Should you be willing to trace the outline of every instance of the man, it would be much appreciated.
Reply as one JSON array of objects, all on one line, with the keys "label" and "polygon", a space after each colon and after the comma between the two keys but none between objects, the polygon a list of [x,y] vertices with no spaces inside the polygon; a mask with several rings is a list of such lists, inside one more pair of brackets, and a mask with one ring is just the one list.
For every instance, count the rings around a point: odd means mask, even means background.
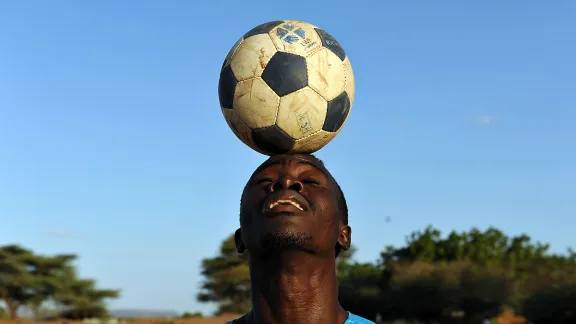
[{"label": "man", "polygon": [[336,258],[339,252],[351,248],[351,229],[348,225],[348,213],[345,198],[339,186],[320,160],[311,155],[295,154],[272,156],[255,170],[242,192],[240,212],[240,228],[235,232],[236,246],[239,253],[248,253],[251,280],[252,310],[240,318],[227,324],[255,323],[260,324],[367,324],[372,322],[344,310],[339,303],[336,270]]}]

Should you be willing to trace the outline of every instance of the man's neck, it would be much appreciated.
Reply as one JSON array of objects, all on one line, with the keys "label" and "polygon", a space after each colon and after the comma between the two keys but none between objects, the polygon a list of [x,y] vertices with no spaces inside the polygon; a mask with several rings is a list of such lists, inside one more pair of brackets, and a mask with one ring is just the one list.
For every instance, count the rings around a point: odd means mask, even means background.
[{"label": "man's neck", "polygon": [[344,323],[349,314],[338,303],[338,290],[335,264],[335,260],[325,259],[302,252],[286,252],[281,255],[265,261],[252,260],[250,269],[252,294],[252,310],[248,317],[249,323],[266,324],[307,324]]}]

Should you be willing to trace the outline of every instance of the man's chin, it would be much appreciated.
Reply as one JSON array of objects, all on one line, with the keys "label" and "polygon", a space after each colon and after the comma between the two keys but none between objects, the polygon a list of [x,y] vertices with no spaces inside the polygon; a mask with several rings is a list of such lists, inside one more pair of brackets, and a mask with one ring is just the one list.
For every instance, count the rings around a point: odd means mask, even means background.
[{"label": "man's chin", "polygon": [[271,253],[280,253],[284,251],[294,250],[307,251],[309,250],[312,242],[312,237],[306,234],[300,232],[294,231],[282,231],[278,232],[274,232],[268,233],[262,237],[261,243],[262,247],[266,254]]}]

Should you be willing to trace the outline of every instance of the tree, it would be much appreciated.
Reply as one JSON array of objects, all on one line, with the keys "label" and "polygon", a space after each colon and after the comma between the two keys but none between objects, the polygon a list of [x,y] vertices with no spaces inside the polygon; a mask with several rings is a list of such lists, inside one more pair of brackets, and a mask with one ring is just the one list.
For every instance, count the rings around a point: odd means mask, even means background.
[{"label": "tree", "polygon": [[117,297],[119,292],[115,290],[102,290],[96,289],[94,281],[77,278],[75,268],[72,263],[77,257],[73,255],[62,254],[51,256],[39,255],[30,250],[17,245],[0,246],[0,300],[4,301],[11,319],[17,319],[19,308],[26,306],[37,312],[45,302],[50,301],[64,307],[68,312],[89,307],[103,310],[103,299]]},{"label": "tree", "polygon": [[185,319],[192,318],[203,318],[204,316],[202,312],[196,312],[192,313],[188,312],[184,312],[181,316],[181,318]]},{"label": "tree", "polygon": [[31,251],[15,245],[0,246],[0,298],[5,302],[9,315],[11,319],[16,319],[20,307],[27,304],[35,297],[35,293],[41,286],[38,278],[34,277],[29,268],[36,261],[36,257]]},{"label": "tree", "polygon": [[553,256],[541,262],[530,267],[530,272],[526,279],[520,282],[524,297],[521,301],[521,309],[524,316],[535,322],[544,322],[553,324],[570,323],[576,322],[576,253],[570,249],[567,257]]},{"label": "tree", "polygon": [[446,282],[446,278],[442,272],[437,269],[430,263],[418,261],[410,264],[398,264],[394,266],[392,275],[386,284],[386,288],[383,293],[385,297],[386,302],[383,306],[382,312],[387,319],[401,319],[414,321],[427,322],[432,320],[437,321],[441,320],[445,312],[451,308],[452,304],[450,298],[453,294],[451,285]]},{"label": "tree", "polygon": [[218,313],[245,313],[249,311],[251,307],[250,276],[248,262],[246,255],[239,255],[236,250],[234,235],[231,235],[222,242],[219,253],[216,257],[211,258],[207,258],[202,261],[202,275],[206,278],[202,284],[201,291],[197,297],[198,301],[205,302],[216,302],[218,305]]},{"label": "tree", "polygon": [[382,297],[381,277],[382,271],[379,267],[371,263],[347,262],[339,267],[339,299],[340,303],[345,309],[368,319],[375,319],[376,315],[380,309]]},{"label": "tree", "polygon": [[389,247],[387,251],[381,255],[384,263],[392,261],[407,261],[448,262],[466,260],[482,265],[495,264],[512,266],[515,270],[519,270],[536,259],[544,258],[548,251],[549,245],[538,242],[532,242],[530,237],[525,234],[513,237],[508,237],[501,231],[492,227],[483,232],[478,229],[474,228],[467,232],[458,233],[454,230],[443,239],[439,230],[429,226],[423,231],[417,231],[410,234],[406,239],[406,246],[401,248]]},{"label": "tree", "polygon": [[53,300],[58,304],[63,306],[64,310],[61,314],[61,317],[69,319],[78,319],[98,317],[104,317],[108,315],[104,300],[119,297],[119,290],[103,289],[98,289],[94,280],[77,278],[76,269],[68,269],[68,273],[62,278],[61,285],[61,289],[53,295]]},{"label": "tree", "polygon": [[413,319],[422,321],[440,318],[450,313],[464,313],[464,322],[475,322],[474,317],[495,315],[505,307],[512,305],[518,308],[523,299],[537,291],[551,286],[561,278],[569,278],[572,272],[567,272],[576,262],[576,257],[572,251],[567,255],[553,255],[548,252],[549,245],[535,242],[526,234],[510,237],[494,227],[483,231],[474,228],[467,232],[458,233],[453,231],[443,238],[440,231],[430,226],[423,231],[414,232],[406,238],[406,245],[398,248],[388,246],[381,255],[380,265],[382,266],[386,300],[390,306],[386,311],[408,319]]},{"label": "tree", "polygon": [[51,298],[60,291],[65,288],[63,285],[63,280],[67,279],[67,271],[73,268],[72,262],[78,258],[74,255],[61,254],[53,256],[45,256],[35,255],[27,261],[28,273],[34,278],[36,288],[31,295],[26,305],[32,310],[36,319],[40,319],[40,314],[41,308],[45,301]]},{"label": "tree", "polygon": [[344,250],[340,252],[337,258],[336,263],[337,272],[338,278],[340,278],[346,276],[346,272],[350,267],[353,256],[357,250],[357,248],[356,247],[352,245],[348,250]]},{"label": "tree", "polygon": [[561,324],[576,323],[576,284],[567,284],[548,288],[538,292],[530,296],[523,301],[522,312],[524,316],[533,321],[539,323]]}]

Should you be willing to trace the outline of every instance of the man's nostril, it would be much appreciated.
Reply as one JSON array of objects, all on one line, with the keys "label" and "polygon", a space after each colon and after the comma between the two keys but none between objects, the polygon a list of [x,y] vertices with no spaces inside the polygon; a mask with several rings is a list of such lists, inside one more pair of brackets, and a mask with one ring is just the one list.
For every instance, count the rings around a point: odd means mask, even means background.
[{"label": "man's nostril", "polygon": [[275,192],[282,189],[288,189],[300,192],[303,190],[303,186],[301,182],[297,181],[293,181],[287,180],[289,181],[276,181],[270,184],[269,191],[271,192]]},{"label": "man's nostril", "polygon": [[281,189],[282,189],[282,184],[278,181],[274,181],[276,182],[271,183],[270,188],[270,192],[275,192]]},{"label": "man's nostril", "polygon": [[289,189],[299,192],[301,192],[303,188],[302,182],[296,181],[289,186]]}]

